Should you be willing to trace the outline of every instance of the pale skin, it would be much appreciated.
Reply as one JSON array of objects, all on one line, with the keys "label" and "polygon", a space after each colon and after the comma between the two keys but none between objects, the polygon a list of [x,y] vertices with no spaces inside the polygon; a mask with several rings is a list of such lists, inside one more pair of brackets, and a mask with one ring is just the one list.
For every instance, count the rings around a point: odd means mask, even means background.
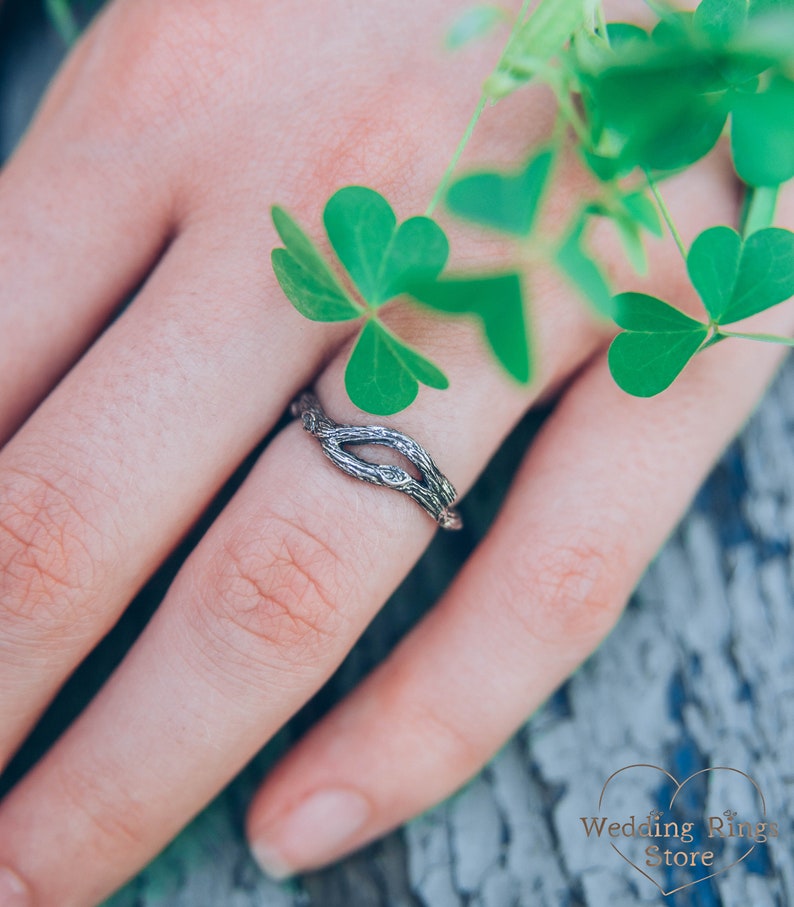
[{"label": "pale skin", "polygon": [[[268,252],[277,242],[267,211],[276,201],[295,213],[317,238],[321,204],[337,187],[363,181],[387,195],[401,218],[424,211],[474,106],[499,42],[447,57],[438,41],[458,5],[447,0],[308,4],[255,0],[116,0],[82,41],[56,80],[30,132],[0,178],[0,617],[0,765],[6,763],[66,677],[103,635],[246,454],[266,434],[298,390],[314,383],[327,410],[339,421],[363,421],[344,393],[342,377],[353,328],[308,323],[287,304],[270,270]],[[531,280],[541,375],[530,388],[515,387],[494,367],[473,330],[395,309],[392,323],[450,375],[450,391],[423,390],[410,410],[383,421],[417,438],[464,493],[512,426],[540,396],[559,395],[559,403],[529,452],[495,525],[444,597],[386,661],[279,762],[251,804],[246,827],[253,853],[278,876],[327,864],[411,818],[465,783],[612,628],[637,580],[720,452],[757,402],[781,357],[776,347],[728,341],[703,354],[669,392],[651,400],[630,399],[611,383],[603,354],[612,331],[592,320],[570,289],[543,271]],[[164,846],[324,682],[433,536],[434,524],[415,504],[395,493],[358,483],[332,468],[311,438],[294,423],[277,436],[182,569],[151,623],[93,703],[0,805],[0,906],[90,907],[112,892]],[[707,225],[736,222],[739,195],[723,153],[663,187],[687,245]],[[544,92],[527,92],[487,112],[465,160],[514,162],[547,133],[553,113]],[[595,237],[617,286],[652,291],[695,312],[697,305],[672,241],[653,243],[648,280],[633,277],[611,232]],[[449,225],[457,262],[507,261],[507,249],[478,233]],[[549,229],[559,229],[587,182],[572,165],[546,214]],[[787,334],[794,325],[786,304],[754,320],[753,329]],[[110,315],[143,276],[144,285],[126,312],[101,335]],[[778,221],[793,226],[791,202],[783,200]]]}]

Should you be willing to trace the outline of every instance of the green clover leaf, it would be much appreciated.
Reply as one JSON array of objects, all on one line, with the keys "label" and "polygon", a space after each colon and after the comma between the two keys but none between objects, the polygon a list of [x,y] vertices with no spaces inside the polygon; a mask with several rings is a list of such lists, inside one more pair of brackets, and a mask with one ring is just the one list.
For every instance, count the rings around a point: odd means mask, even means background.
[{"label": "green clover leaf", "polygon": [[410,294],[423,305],[440,312],[472,316],[479,321],[492,351],[507,373],[520,383],[529,383],[532,373],[532,364],[525,320],[520,278],[515,272],[506,274],[443,278],[433,282],[415,282],[409,289]]},{"label": "green clover leaf", "polygon": [[748,15],[748,7],[747,0],[702,0],[695,12],[693,20],[696,27],[711,39],[715,44],[722,44],[735,37],[745,26]]},{"label": "green clover leaf", "polygon": [[755,94],[737,93],[733,103],[731,131],[731,143],[735,169],[743,181],[754,186],[778,185],[794,177],[794,81],[781,77],[773,79],[766,90]]},{"label": "green clover leaf", "polygon": [[405,344],[377,320],[372,319],[367,321],[353,349],[345,371],[345,384],[351,401],[361,409],[374,415],[390,415],[403,409],[417,397],[420,382],[436,389],[446,389],[449,383],[445,375],[434,365],[415,350]]},{"label": "green clover leaf", "polygon": [[532,230],[549,177],[554,156],[550,150],[544,150],[532,157],[518,173],[483,172],[470,174],[456,181],[450,188],[446,197],[446,203],[451,212],[460,217],[501,232],[521,237],[528,236]]},{"label": "green clover leaf", "polygon": [[656,237],[661,238],[664,232],[657,208],[647,196],[643,190],[628,193],[622,197],[620,201],[628,216]]},{"label": "green clover leaf", "polygon": [[434,280],[443,270],[450,250],[443,230],[427,216],[411,217],[399,225],[390,204],[379,193],[365,187],[352,186],[341,189],[331,197],[324,210],[324,221],[329,241],[361,298],[348,291],[307,235],[281,207],[272,208],[273,223],[285,247],[272,250],[273,271],[287,297],[301,314],[313,320],[331,322],[367,317],[346,369],[346,386],[353,402],[374,414],[394,413],[408,406],[417,396],[419,381],[435,388],[447,388],[447,379],[439,369],[401,341],[378,320],[377,310],[388,301],[405,293],[408,285],[418,280]]},{"label": "green clover leaf", "polygon": [[584,234],[587,224],[586,212],[574,221],[573,227],[569,230],[556,252],[554,262],[563,275],[582,295],[598,315],[610,319],[614,319],[614,305],[612,293],[602,270],[584,246]]},{"label": "green clover leaf", "polygon": [[749,0],[749,15],[752,17],[758,17],[787,12],[791,12],[794,5],[791,0]]},{"label": "green clover leaf", "polygon": [[350,320],[360,317],[364,311],[363,307],[347,293],[310,239],[284,209],[274,205],[271,211],[273,222],[280,237],[286,248],[275,248],[271,254],[273,269],[285,295],[300,313],[311,320],[328,322]]},{"label": "green clover leaf", "polygon": [[657,42],[636,42],[629,44],[617,62],[593,74],[584,74],[585,104],[593,131],[593,149],[598,155],[606,137],[614,147],[606,156],[617,158],[619,171],[636,166],[653,170],[672,170],[690,165],[711,150],[722,132],[729,110],[724,83],[703,55],[685,47],[659,46]]},{"label": "green clover leaf", "polygon": [[693,319],[659,299],[642,293],[623,293],[615,297],[615,322],[625,330],[614,338],[608,352],[608,364],[614,380],[625,391],[640,398],[654,396],[669,387],[706,340],[709,330],[707,325]]},{"label": "green clover leaf", "polygon": [[611,41],[616,25],[609,23],[610,48],[598,47],[579,57],[579,75],[590,138],[587,161],[596,174],[623,173],[629,168],[664,171],[688,166],[713,149],[730,114],[735,168],[744,181],[755,186],[776,185],[794,176],[794,128],[791,114],[794,104],[794,83],[790,73],[791,37],[794,32],[794,4],[787,0],[703,0],[693,14],[662,10],[661,19],[646,41],[637,31],[627,33],[628,40]]},{"label": "green clover leaf", "polygon": [[658,237],[663,235],[661,221],[656,208],[642,190],[621,194],[617,194],[607,202],[599,201],[585,205],[584,213],[609,218],[613,224],[629,261],[636,273],[643,275],[647,273],[647,257],[644,242],[643,229]]},{"label": "green clover leaf", "polygon": [[656,207],[642,191],[635,191],[619,198],[619,206],[612,217],[625,252],[635,272],[644,276],[648,269],[647,257],[643,234],[643,228],[657,237],[661,237],[663,233],[661,221]]},{"label": "green clover leaf", "polygon": [[607,25],[607,33],[609,41],[609,49],[613,51],[632,41],[639,41],[644,42],[650,39],[650,35],[646,30],[632,23],[620,22],[609,22]]},{"label": "green clover leaf", "polygon": [[612,218],[622,247],[631,266],[638,275],[646,275],[648,270],[647,256],[641,231],[636,222],[630,218],[617,216]]},{"label": "green clover leaf", "polygon": [[727,324],[744,319],[784,301],[794,294],[794,233],[784,229],[771,227],[759,230],[743,240],[735,230],[725,226],[707,229],[697,237],[688,253],[687,266],[690,278],[713,321],[718,324]]},{"label": "green clover leaf", "polygon": [[[606,154],[597,154],[582,146],[580,150],[583,161],[600,181],[605,182],[611,181],[618,177],[625,176],[633,169],[633,163],[627,166],[622,163],[619,158]],[[593,121],[593,113],[591,110],[591,120],[590,125],[593,132],[593,145],[598,144],[598,140],[595,134],[597,130]]]},{"label": "green clover leaf", "polygon": [[327,234],[333,248],[366,302],[376,307],[403,293],[405,284],[413,280],[432,279],[443,271],[449,252],[448,242],[443,231],[432,219],[422,216],[410,218],[397,228],[396,217],[388,201],[375,191],[366,187],[350,186],[339,190],[327,202],[323,216]]}]

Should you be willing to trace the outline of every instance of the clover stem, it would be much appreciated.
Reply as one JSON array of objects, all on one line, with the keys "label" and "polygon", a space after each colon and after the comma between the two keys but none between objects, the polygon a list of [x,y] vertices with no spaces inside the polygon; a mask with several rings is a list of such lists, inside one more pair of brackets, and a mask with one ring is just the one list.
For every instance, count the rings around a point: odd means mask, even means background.
[{"label": "clover stem", "polygon": [[775,212],[779,190],[779,186],[755,187],[747,186],[744,199],[740,221],[740,230],[744,239],[756,231],[773,225]]},{"label": "clover stem", "polygon": [[714,345],[722,340],[726,339],[724,335],[720,334],[718,330],[716,330],[714,324],[709,324],[709,332],[699,348],[697,352],[700,353]]},{"label": "clover stem", "polygon": [[734,332],[718,328],[719,335],[729,337],[752,340],[769,343],[773,343],[787,346],[794,347],[794,338],[784,337],[777,335],[757,333]]},{"label": "clover stem", "polygon": [[[472,135],[489,99],[488,94],[483,92],[451,159],[425,211],[425,216],[431,216],[433,212],[441,200],[448,186],[457,165]],[[498,71],[515,37],[523,25],[530,5],[531,0],[523,0],[522,5],[494,70]]]},{"label": "clover stem", "polygon": [[517,15],[514,23],[496,67],[497,70],[504,59],[511,44],[523,25],[528,13],[532,0],[523,0],[522,5]]},{"label": "clover stem", "polygon": [[562,80],[550,79],[548,83],[554,92],[560,112],[567,123],[573,130],[580,142],[586,147],[590,147],[590,138],[585,124],[572,101],[566,85],[560,84]]},{"label": "clover stem", "polygon": [[646,171],[646,179],[650,190],[653,195],[659,210],[676,245],[683,260],[686,264],[687,258],[687,252],[682,239],[675,225],[670,212],[659,191],[658,187],[648,171]]},{"label": "clover stem", "polygon": [[430,216],[438,205],[447,188],[453,173],[464,150],[470,139],[488,101],[488,96],[483,93],[450,161],[425,211],[425,216]]},{"label": "clover stem", "polygon": [[529,269],[546,265],[552,260],[556,251],[556,247],[554,243],[538,235],[534,234],[522,241],[518,248],[517,262]]}]

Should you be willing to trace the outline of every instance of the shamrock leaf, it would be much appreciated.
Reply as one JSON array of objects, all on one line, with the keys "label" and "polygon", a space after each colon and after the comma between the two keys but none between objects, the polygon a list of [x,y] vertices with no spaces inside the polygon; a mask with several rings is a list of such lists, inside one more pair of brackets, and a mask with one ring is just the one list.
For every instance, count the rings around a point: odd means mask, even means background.
[{"label": "shamrock leaf", "polygon": [[[605,154],[596,153],[582,147],[580,152],[585,163],[597,178],[603,182],[608,182],[620,176],[625,176],[633,169],[633,165],[624,166],[619,158]],[[595,112],[590,110],[591,122],[591,129],[595,132],[593,120]],[[594,145],[597,143],[594,136]]]},{"label": "shamrock leaf", "polygon": [[656,207],[642,190],[625,194],[620,200],[629,217],[654,235],[660,238],[663,236],[663,227]]},{"label": "shamrock leaf", "polygon": [[754,186],[778,185],[794,177],[794,81],[779,77],[772,80],[767,90],[756,94],[737,93],[733,103],[731,131],[731,143],[735,169],[743,181]]},{"label": "shamrock leaf", "polygon": [[422,216],[410,218],[397,228],[396,217],[388,201],[375,191],[366,187],[350,186],[337,191],[329,200],[324,210],[324,224],[332,246],[365,300],[372,306],[378,306],[404,292],[405,285],[412,280],[434,278],[443,270],[450,249],[445,234],[433,220]]},{"label": "shamrock leaf", "polygon": [[[376,307],[405,292],[405,284],[416,279],[433,279],[444,269],[449,250],[448,241],[440,227],[429,218],[421,216],[408,219],[398,227],[391,205],[379,193],[364,187],[347,187],[334,194],[326,205],[324,218],[329,240],[367,304]],[[288,298],[302,314],[314,320],[335,321],[356,318],[364,313],[365,308],[346,291],[307,235],[283,209],[277,206],[272,209],[273,222],[286,248],[273,250],[272,256],[275,273]]]},{"label": "shamrock leaf", "polygon": [[526,236],[531,232],[543,193],[547,183],[553,159],[551,151],[545,150],[532,157],[520,172],[513,174],[504,174],[496,172],[473,173],[455,182],[449,190],[446,199],[447,206],[457,216],[496,230],[521,237]]},{"label": "shamrock leaf", "polygon": [[630,40],[618,45],[596,65],[580,73],[584,105],[592,135],[592,149],[598,156],[617,159],[621,170],[637,166],[653,170],[669,170],[687,166],[706,154],[716,144],[726,121],[730,107],[727,96],[728,84],[719,69],[728,52],[704,49],[693,37],[693,28],[685,21],[671,19],[661,22],[649,40]]},{"label": "shamrock leaf", "polygon": [[409,405],[417,395],[419,382],[441,389],[448,387],[448,380],[438,368],[397,338],[376,317],[377,308],[405,291],[412,282],[436,279],[445,266],[449,250],[447,239],[440,227],[428,217],[412,217],[399,225],[390,204],[374,190],[355,186],[339,190],[328,202],[323,213],[326,231],[333,248],[360,295],[360,299],[346,289],[306,234],[282,208],[272,208],[273,222],[285,247],[272,250],[273,268],[280,285],[297,310],[310,319],[321,321],[342,321],[368,316],[348,363],[345,381],[351,400],[362,408],[377,414],[393,413]]},{"label": "shamrock leaf", "polygon": [[471,315],[481,323],[486,338],[495,356],[509,374],[521,383],[529,383],[532,367],[519,276],[514,273],[496,275],[446,278],[432,282],[415,282],[409,289],[410,294],[421,303],[439,312]]},{"label": "shamrock leaf", "polygon": [[614,380],[625,391],[635,396],[648,397],[658,394],[671,384],[702,345],[708,334],[708,326],[693,319],[659,299],[640,293],[623,293],[615,297],[615,322],[625,330],[614,338],[608,352],[608,364]]},{"label": "shamrock leaf", "polygon": [[277,278],[285,294],[299,312],[307,318],[317,321],[340,321],[358,318],[364,309],[347,294],[312,242],[282,207],[274,206],[271,213],[275,227],[286,248],[275,248],[271,254],[272,265]]},{"label": "shamrock leaf", "polygon": [[792,11],[792,4],[791,0],[749,0],[749,13],[751,17],[759,17]]},{"label": "shamrock leaf", "polygon": [[607,33],[609,41],[609,48],[612,52],[631,41],[640,41],[644,42],[650,39],[648,32],[635,24],[615,21],[607,23]]},{"label": "shamrock leaf", "polygon": [[345,382],[349,397],[356,406],[367,412],[378,415],[390,415],[403,409],[412,403],[418,394],[419,382],[438,389],[445,389],[449,386],[446,376],[430,362],[400,340],[375,318],[367,321],[354,347],[346,368]]},{"label": "shamrock leaf", "polygon": [[574,222],[555,255],[555,264],[562,273],[586,299],[598,314],[610,319],[614,317],[614,306],[612,293],[600,268],[584,247],[584,233],[587,222],[585,213]]},{"label": "shamrock leaf", "polygon": [[647,255],[640,230],[635,221],[625,217],[615,216],[613,220],[617,233],[626,256],[634,271],[639,275],[646,275],[648,270]]},{"label": "shamrock leaf", "polygon": [[647,271],[647,260],[642,231],[643,227],[658,237],[662,236],[661,222],[656,208],[642,191],[635,191],[624,195],[617,195],[608,203],[597,202],[589,204],[585,207],[584,212],[609,218],[613,223],[628,259],[635,271],[643,276]]},{"label": "shamrock leaf", "polygon": [[673,50],[666,54],[648,60],[646,64],[614,66],[587,83],[592,96],[587,109],[597,109],[610,136],[623,143],[618,158],[622,169],[635,166],[653,170],[672,170],[690,165],[702,157],[713,148],[722,132],[729,110],[725,94],[708,81],[709,72],[704,73],[705,63],[695,58],[687,65]]},{"label": "shamrock leaf", "polygon": [[620,22],[608,22],[606,31],[607,41],[599,31],[583,30],[574,37],[568,56],[567,64],[574,70],[592,71],[615,62],[615,53],[630,41],[647,41],[651,38],[648,32],[636,25]]},{"label": "shamrock leaf", "polygon": [[687,40],[692,31],[692,26],[694,19],[694,11],[680,11],[670,7],[659,10],[660,19],[652,29],[651,36],[654,42],[659,45],[675,46],[683,40]]},{"label": "shamrock leaf", "polygon": [[745,26],[748,14],[748,7],[747,0],[702,0],[695,12],[693,19],[695,26],[717,44],[724,43],[736,36]]},{"label": "shamrock leaf", "polygon": [[794,294],[794,233],[780,228],[768,228],[757,231],[743,241],[737,232],[727,226],[709,228],[698,236],[691,247],[687,260],[689,275],[712,320],[719,324],[730,324],[762,311],[784,301]]},{"label": "shamrock leaf", "polygon": [[620,239],[627,256],[636,273],[646,275],[648,267],[646,251],[643,238],[642,228],[658,237],[663,235],[662,225],[656,207],[641,190],[622,196],[619,200],[619,206],[612,216]]}]

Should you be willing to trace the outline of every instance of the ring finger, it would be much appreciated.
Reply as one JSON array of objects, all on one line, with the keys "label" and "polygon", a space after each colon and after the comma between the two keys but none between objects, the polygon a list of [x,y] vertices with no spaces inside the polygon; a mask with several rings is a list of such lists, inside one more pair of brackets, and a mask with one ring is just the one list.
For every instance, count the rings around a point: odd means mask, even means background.
[{"label": "ring finger", "polygon": [[[164,602],[116,673],[82,716],[9,796],[0,810],[0,858],[25,878],[39,907],[90,904],[105,895],[157,851],[242,766],[274,731],[323,683],[429,541],[435,524],[411,500],[352,480],[329,466],[318,447],[293,423],[273,441],[240,490],[187,561]],[[399,427],[444,455],[439,464],[461,491],[468,486],[530,401],[527,392],[508,387],[493,365],[476,363],[479,340],[468,326],[432,326],[420,346],[439,351],[457,392],[454,419],[443,395],[430,392],[397,420]],[[549,362],[549,379],[567,372],[599,341],[575,308],[564,337]],[[339,396],[346,353],[340,354],[322,375],[317,388],[331,415],[341,421],[359,421]],[[89,872],[77,855],[97,854]],[[559,327],[559,300],[548,299]],[[550,319],[541,317],[541,332],[550,328]]]}]

